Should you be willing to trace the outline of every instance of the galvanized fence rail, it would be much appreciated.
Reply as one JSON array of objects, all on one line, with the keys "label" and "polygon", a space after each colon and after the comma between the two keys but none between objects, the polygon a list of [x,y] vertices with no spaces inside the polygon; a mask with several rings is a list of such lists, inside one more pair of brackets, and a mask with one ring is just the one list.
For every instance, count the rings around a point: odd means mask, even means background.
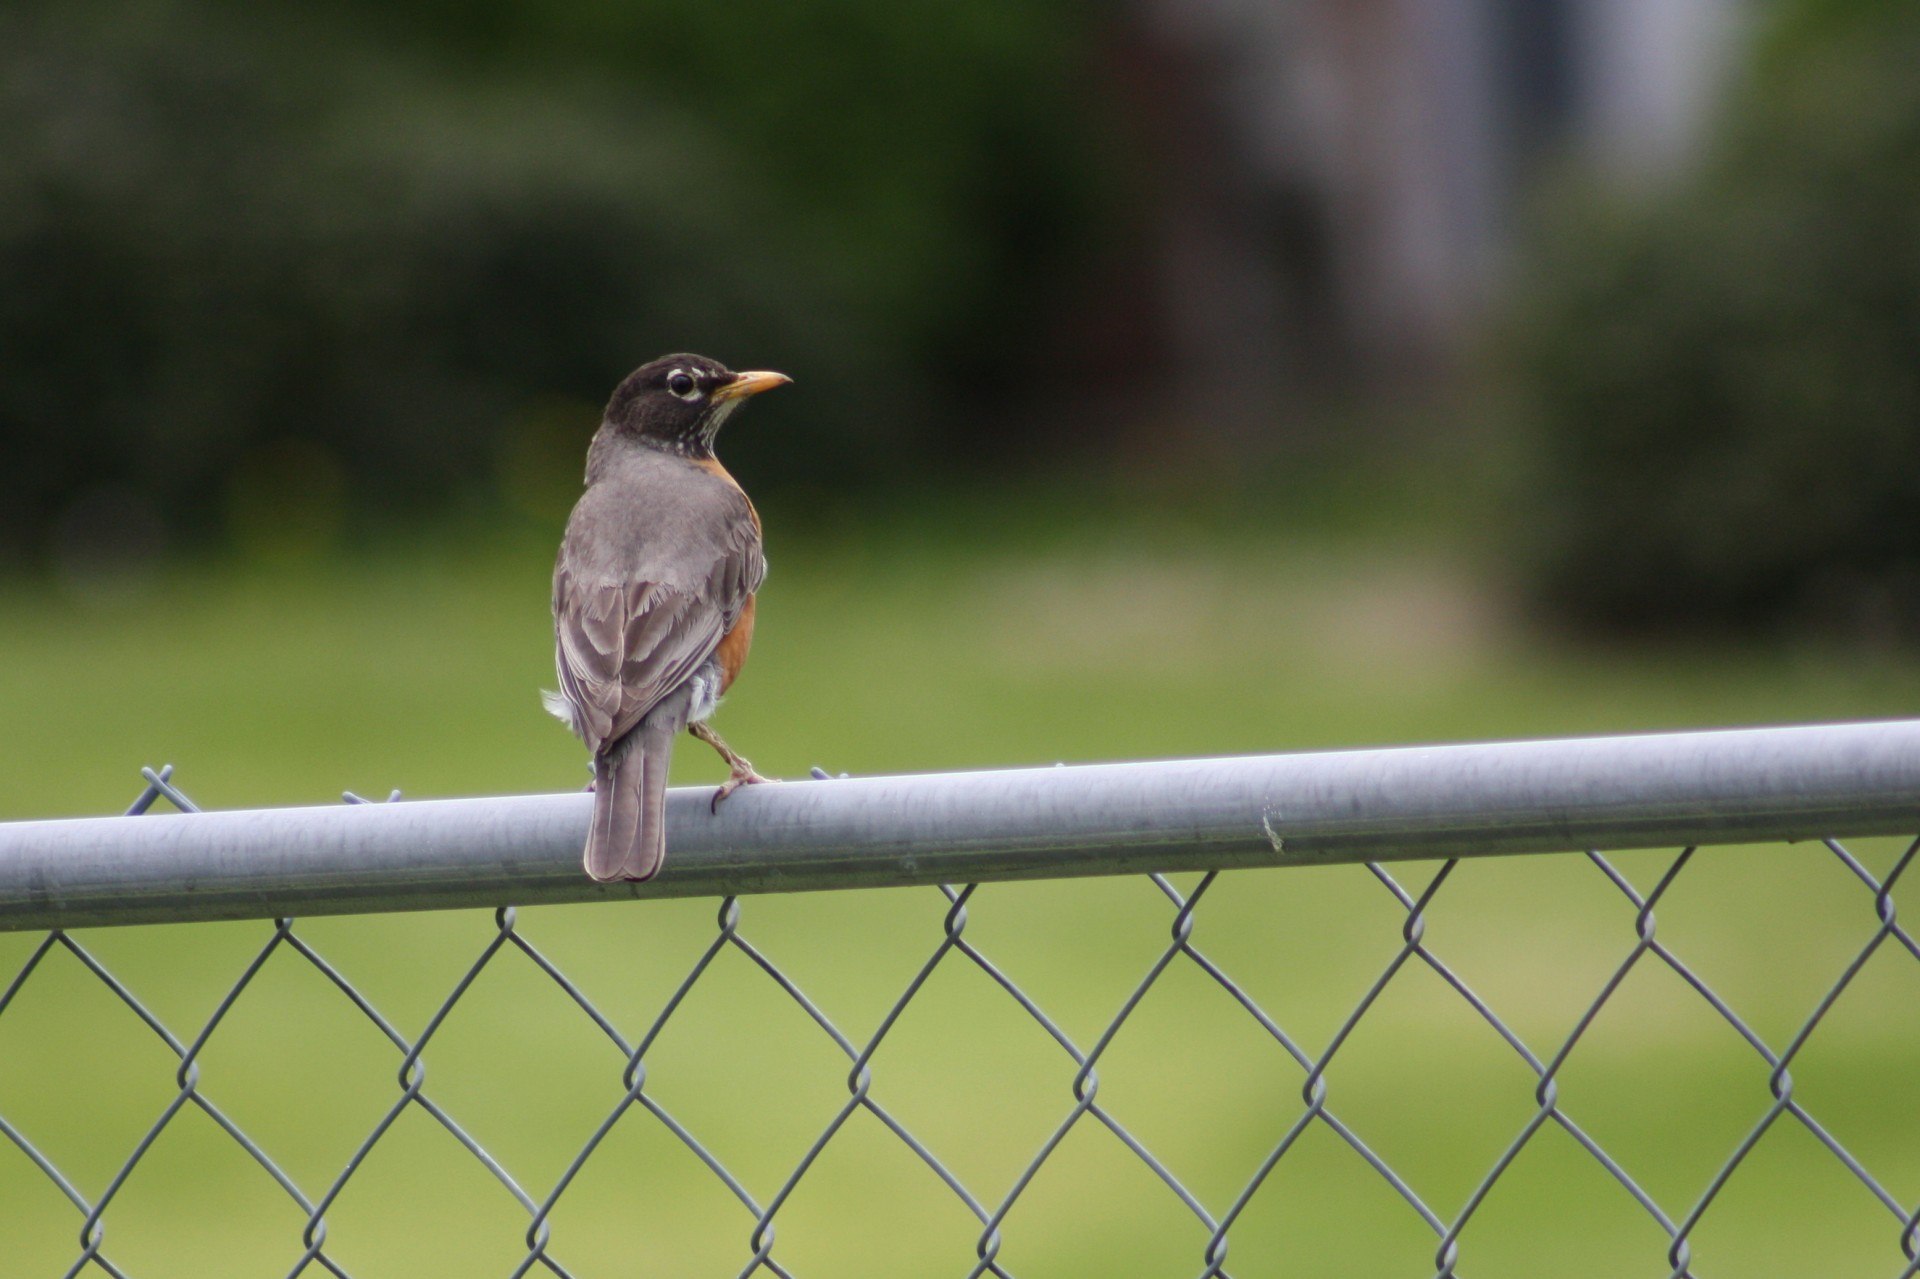
[{"label": "galvanized fence rail", "polygon": [[[644,1111],[698,1159],[745,1211],[739,1276],[794,1274],[775,1246],[780,1215],[823,1153],[861,1112],[888,1130],[978,1224],[972,1251],[955,1274],[1012,1276],[1003,1254],[1009,1214],[1076,1128],[1095,1124],[1115,1137],[1198,1225],[1193,1276],[1231,1275],[1229,1241],[1252,1200],[1311,1130],[1330,1132],[1432,1233],[1435,1279],[1464,1273],[1462,1238],[1492,1191],[1544,1129],[1563,1131],[1664,1236],[1667,1274],[1695,1275],[1694,1235],[1734,1175],[1776,1124],[1798,1125],[1886,1215],[1886,1274],[1920,1275],[1920,1206],[1875,1174],[1795,1092],[1794,1062],[1871,958],[1885,949],[1920,962],[1920,942],[1898,921],[1893,898],[1920,840],[1877,875],[1842,840],[1920,832],[1920,721],[900,777],[835,778],[749,789],[710,816],[704,789],[672,795],[669,869],[645,887],[591,885],[577,870],[589,801],[581,795],[368,804],[352,796],[344,807],[201,813],[164,768],[148,771],[130,817],[167,805],[185,815],[0,823],[0,931],[48,930],[0,993],[0,1031],[16,998],[57,953],[82,964],[175,1058],[174,1095],[104,1184],[82,1187],[0,1102],[0,1131],[77,1213],[76,1248],[65,1274],[134,1274],[113,1257],[108,1228],[116,1198],[162,1134],[190,1107],[216,1123],[297,1208],[299,1248],[287,1275],[353,1273],[329,1244],[328,1215],[375,1148],[411,1109],[425,1113],[499,1183],[525,1217],[524,1248],[499,1273],[573,1275],[552,1225],[556,1208],[617,1126]],[[1568,1110],[1558,1085],[1569,1060],[1632,972],[1650,965],[1675,973],[1750,1049],[1771,1100],[1689,1200],[1664,1202]],[[1413,966],[1428,969],[1518,1058],[1534,1081],[1530,1113],[1461,1204],[1435,1205],[1333,1106],[1328,1071],[1399,974]],[[1146,995],[1178,965],[1217,985],[1300,1074],[1298,1109],[1229,1199],[1203,1200],[1100,1096],[1100,1065]],[[845,1100],[782,1179],[753,1187],[648,1089],[648,1052],[720,954],[744,955],[845,1057]],[[229,1013],[276,955],[312,967],[398,1054],[397,1095],[328,1183],[303,1185],[203,1087],[199,1059]],[[1009,1185],[973,1185],[874,1094],[874,1056],[943,964],[976,968],[1058,1047],[1071,1104]],[[532,964],[618,1054],[619,1078],[601,1121],[551,1184],[527,1185],[427,1089],[424,1053],[484,969],[517,959]],[[1656,910],[1705,844],[1800,841],[1859,885],[1859,941],[1791,1036],[1770,1041],[1658,934]],[[1464,857],[1552,852],[1582,857],[1630,908],[1634,927],[1616,966],[1559,1042],[1531,1045],[1425,941],[1430,909]],[[1224,871],[1362,863],[1405,914],[1398,944],[1329,1042],[1315,1048],[1295,1036],[1193,938],[1197,911]],[[1165,901],[1167,940],[1103,1029],[1080,1040],[968,935],[970,900],[990,880],[1145,874]],[[743,929],[743,894],[886,885],[936,885],[948,903],[939,937],[871,1034],[849,1035]],[[714,896],[720,900],[712,939],[644,1029],[625,1031],[522,931],[515,906],[624,897]],[[494,934],[415,1035],[396,1025],[296,928],[295,916],[494,906]],[[84,925],[271,918],[272,930],[202,1025],[176,1031],[71,931]],[[1653,887],[1641,890],[1601,850],[1676,848]],[[1440,859],[1438,873],[1411,890],[1387,866],[1401,859]],[[1920,1116],[1889,1116],[1920,1142]],[[1184,892],[1169,875],[1203,872]]]}]

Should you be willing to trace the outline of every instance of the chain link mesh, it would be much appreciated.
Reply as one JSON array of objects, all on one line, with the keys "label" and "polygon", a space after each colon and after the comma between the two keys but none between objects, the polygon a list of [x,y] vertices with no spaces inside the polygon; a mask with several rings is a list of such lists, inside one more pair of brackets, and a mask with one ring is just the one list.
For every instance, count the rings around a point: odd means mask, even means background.
[{"label": "chain link mesh", "polygon": [[[177,1031],[77,937],[58,930],[40,940],[0,994],[0,1032],[19,994],[61,954],[77,962],[171,1054],[173,1095],[102,1183],[88,1186],[62,1169],[60,1153],[9,1117],[0,1091],[0,1133],[70,1205],[78,1225],[67,1277],[97,1271],[124,1279],[137,1271],[115,1258],[114,1207],[130,1177],[183,1112],[199,1110],[248,1157],[296,1210],[298,1246],[286,1276],[357,1274],[330,1245],[329,1214],[404,1116],[419,1110],[502,1189],[524,1219],[523,1252],[500,1259],[499,1274],[575,1276],[553,1226],[556,1209],[623,1123],[656,1124],[689,1152],[739,1207],[738,1279],[764,1274],[794,1279],[793,1260],[779,1248],[779,1226],[797,1191],[861,1111],[879,1124],[973,1221],[971,1256],[953,1258],[952,1273],[1010,1279],[1009,1218],[1077,1129],[1104,1129],[1192,1222],[1191,1276],[1234,1275],[1230,1243],[1263,1188],[1316,1131],[1329,1136],[1432,1236],[1430,1273],[1437,1279],[1464,1273],[1475,1223],[1490,1195],[1546,1130],[1557,1127],[1665,1240],[1664,1259],[1644,1271],[1695,1276],[1695,1240],[1728,1185],[1772,1129],[1797,1125],[1845,1174],[1850,1185],[1885,1209],[1884,1274],[1920,1273],[1920,1212],[1854,1154],[1796,1092],[1793,1065],[1870,960],[1883,950],[1920,962],[1920,944],[1897,920],[1893,894],[1920,844],[1907,845],[1880,877],[1838,840],[1806,853],[1830,859],[1856,884],[1862,932],[1793,1033],[1770,1042],[1658,932],[1655,912],[1697,858],[1691,847],[1670,855],[1654,887],[1642,893],[1608,857],[1589,851],[1584,860],[1631,914],[1631,933],[1617,962],[1562,1039],[1530,1044],[1426,940],[1431,907],[1456,876],[1452,860],[1416,890],[1378,863],[1366,867],[1401,918],[1398,943],[1323,1049],[1308,1048],[1195,940],[1196,922],[1207,899],[1228,890],[1214,873],[1183,890],[1165,875],[1148,877],[1164,903],[1165,940],[1096,1036],[1077,1039],[968,932],[977,885],[943,886],[946,908],[917,968],[866,1037],[850,1035],[745,930],[741,900],[720,901],[713,936],[638,1035],[628,1034],[526,934],[513,907],[495,912],[493,933],[414,1036],[404,1032],[288,918],[279,918],[202,1025]],[[1651,967],[1669,971],[1696,997],[1695,1011],[1737,1034],[1770,1098],[1703,1182],[1681,1197],[1655,1195],[1644,1170],[1597,1139],[1562,1098],[1560,1081],[1631,973]],[[1515,1057],[1533,1081],[1527,1112],[1461,1203],[1444,1206],[1423,1195],[1416,1173],[1391,1163],[1336,1106],[1331,1080],[1360,1028],[1409,969],[1426,969]],[[1218,988],[1298,1076],[1297,1113],[1262,1139],[1263,1153],[1226,1197],[1197,1194],[1101,1094],[1101,1067],[1147,995],[1176,970]],[[755,1185],[649,1089],[649,1054],[696,987],[728,952],[742,956],[844,1061],[844,1099],[784,1174]],[[310,967],[390,1048],[397,1060],[390,1102],[329,1179],[301,1183],[202,1084],[201,1058],[233,1008],[271,961]],[[875,1093],[876,1054],[936,973],[956,965],[982,974],[1053,1046],[1069,1100],[1008,1184],[969,1182]],[[488,1150],[427,1085],[426,1051],[484,971],[525,964],[607,1045],[605,1114],[552,1181],[533,1183]],[[138,816],[163,801],[184,812],[198,811],[164,770],[144,770],[146,787],[128,811]],[[1913,1115],[1882,1116],[1910,1142],[1920,1129]],[[1904,1044],[1908,1062],[1920,1061],[1912,1033]],[[1890,1030],[1914,1031],[1910,1009]],[[5,1040],[0,1037],[0,1082],[6,1077]]]}]

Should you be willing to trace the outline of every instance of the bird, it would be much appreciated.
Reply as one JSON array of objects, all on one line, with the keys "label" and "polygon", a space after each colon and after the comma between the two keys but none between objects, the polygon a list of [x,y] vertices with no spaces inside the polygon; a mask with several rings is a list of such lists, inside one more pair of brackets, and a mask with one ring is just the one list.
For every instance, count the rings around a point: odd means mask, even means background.
[{"label": "bird", "polygon": [[742,489],[714,455],[716,433],[748,398],[792,381],[782,372],[733,370],[706,356],[674,353],[644,364],[618,383],[588,450],[584,491],[571,512],[556,559],[552,593],[558,691],[544,694],[545,706],[587,744],[593,761],[593,813],[582,862],[594,881],[646,881],[659,871],[665,856],[665,793],[675,736],[683,728],[715,748],[730,772],[711,800],[712,810],[741,786],[766,781],[706,723],[743,667],[754,635],[756,596],[767,573],[760,517]]}]

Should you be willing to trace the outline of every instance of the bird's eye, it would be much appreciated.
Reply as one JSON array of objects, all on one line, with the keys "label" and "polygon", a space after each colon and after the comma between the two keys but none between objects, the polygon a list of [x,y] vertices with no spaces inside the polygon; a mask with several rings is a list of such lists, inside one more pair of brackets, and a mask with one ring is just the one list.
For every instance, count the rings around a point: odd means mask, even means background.
[{"label": "bird's eye", "polygon": [[695,378],[683,369],[675,369],[669,375],[666,381],[667,389],[677,397],[687,400],[695,399],[698,394],[698,385]]}]

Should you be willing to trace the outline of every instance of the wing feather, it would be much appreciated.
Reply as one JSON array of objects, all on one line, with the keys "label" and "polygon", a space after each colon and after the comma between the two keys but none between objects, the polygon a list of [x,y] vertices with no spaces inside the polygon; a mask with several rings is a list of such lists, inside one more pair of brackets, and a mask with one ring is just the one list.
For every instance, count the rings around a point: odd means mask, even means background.
[{"label": "wing feather", "polygon": [[716,546],[706,564],[680,562],[680,584],[637,576],[627,580],[579,570],[564,549],[554,577],[556,664],[562,694],[575,709],[574,727],[592,750],[602,751],[629,733],[643,717],[701,667],[740,615],[766,573],[757,531],[744,523],[738,534]]}]

